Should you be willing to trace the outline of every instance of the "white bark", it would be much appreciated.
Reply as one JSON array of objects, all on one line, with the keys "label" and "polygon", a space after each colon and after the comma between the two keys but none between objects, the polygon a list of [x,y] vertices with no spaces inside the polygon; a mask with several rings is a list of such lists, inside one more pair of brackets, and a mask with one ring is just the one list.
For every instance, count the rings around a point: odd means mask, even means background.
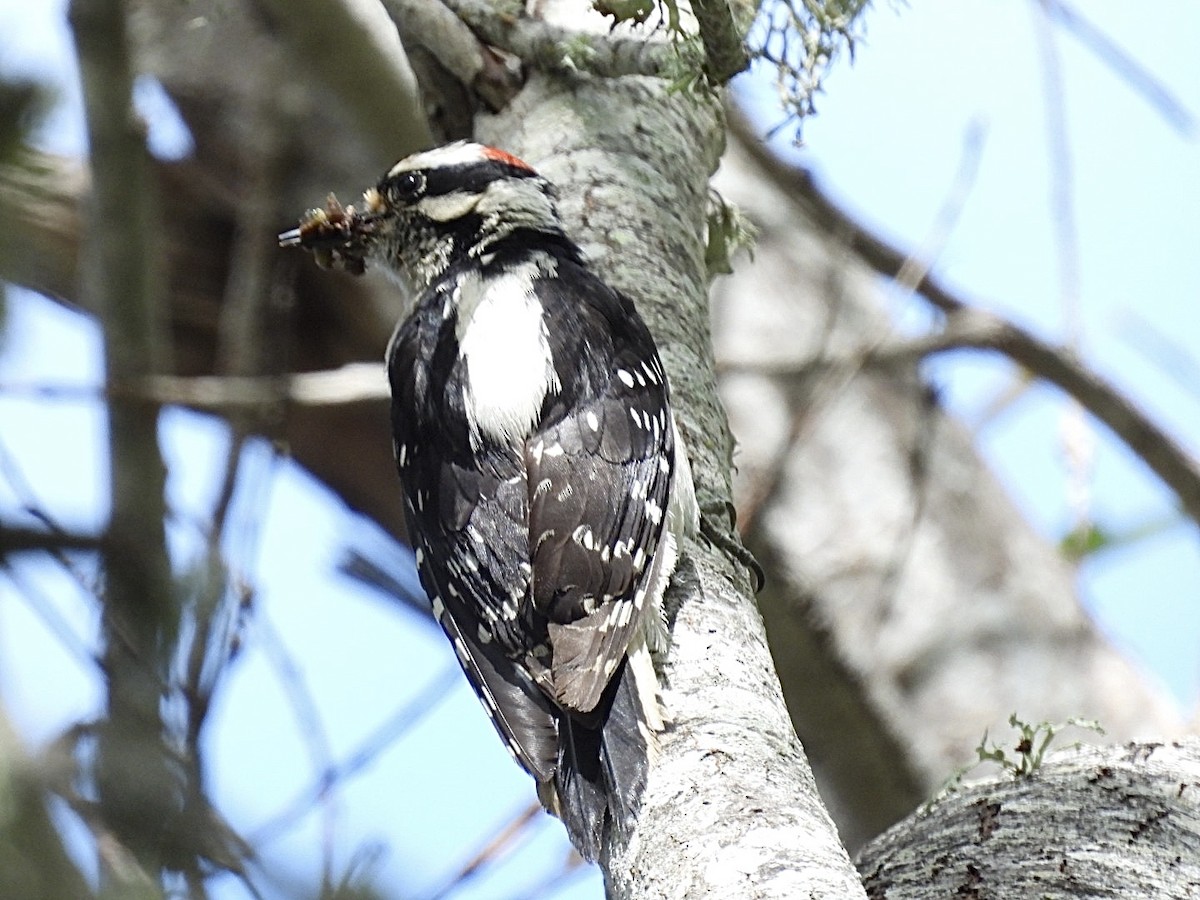
[{"label": "white bark", "polygon": [[1194,898],[1200,895],[1200,740],[1193,738],[1184,742],[1081,749],[1054,755],[1029,777],[991,779],[947,795],[871,843],[857,859],[870,897],[891,900],[921,900],[946,897],[997,898]]},{"label": "white bark", "polygon": [[[604,860],[610,896],[643,898],[708,896],[848,898],[861,895],[860,884],[818,795],[786,711],[745,573],[708,545],[694,543],[685,548],[685,560],[669,599],[679,605],[666,673],[672,728],[664,737],[635,833]],[[480,123],[479,136],[520,154],[559,186],[568,227],[608,279],[634,297],[658,338],[671,379],[679,419],[691,457],[702,507],[722,511],[729,496],[729,437],[724,414],[716,399],[708,326],[704,254],[707,183],[724,138],[718,109],[707,100],[669,94],[661,82],[641,77],[611,79],[535,77],[503,114]]]}]

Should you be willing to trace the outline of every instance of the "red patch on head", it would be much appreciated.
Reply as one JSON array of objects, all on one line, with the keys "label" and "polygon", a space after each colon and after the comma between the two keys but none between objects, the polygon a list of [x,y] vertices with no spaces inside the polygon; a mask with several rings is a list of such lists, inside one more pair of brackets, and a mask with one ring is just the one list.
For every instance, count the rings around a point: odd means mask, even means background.
[{"label": "red patch on head", "polygon": [[532,167],[522,160],[503,150],[492,147],[483,147],[483,155],[488,159],[499,162],[521,169],[531,172],[535,171]]}]

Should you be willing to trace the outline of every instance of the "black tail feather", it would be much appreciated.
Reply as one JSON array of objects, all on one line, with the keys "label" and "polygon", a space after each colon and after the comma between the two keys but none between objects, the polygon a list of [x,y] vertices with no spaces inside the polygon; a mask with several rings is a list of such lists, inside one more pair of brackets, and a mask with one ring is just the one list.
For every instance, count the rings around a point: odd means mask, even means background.
[{"label": "black tail feather", "polygon": [[614,827],[623,832],[632,828],[648,775],[650,756],[635,679],[630,667],[624,662],[610,682],[597,708],[598,715],[590,722],[564,715],[559,724],[559,762],[555,777],[559,814],[575,847],[586,860],[595,861],[601,855],[609,828]]}]

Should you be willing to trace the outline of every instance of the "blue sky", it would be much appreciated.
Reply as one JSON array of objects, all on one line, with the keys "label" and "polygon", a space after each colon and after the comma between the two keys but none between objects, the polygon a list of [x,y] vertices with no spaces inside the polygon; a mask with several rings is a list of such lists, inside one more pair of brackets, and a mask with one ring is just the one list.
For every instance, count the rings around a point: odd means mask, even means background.
[{"label": "blue sky", "polygon": [[[883,2],[870,15],[854,67],[839,62],[801,148],[796,154],[848,208],[904,246],[916,246],[929,230],[949,190],[970,123],[982,123],[985,135],[978,175],[934,270],[963,293],[1057,341],[1067,335],[1051,221],[1049,156],[1033,4],[982,0],[938,0],[899,8]],[[453,658],[428,622],[397,613],[379,597],[335,574],[346,544],[376,546],[379,537],[294,467],[253,446],[244,463],[249,476],[236,498],[237,562],[256,582],[261,622],[222,694],[209,737],[213,791],[235,825],[251,834],[310,784],[322,742],[300,721],[275,648],[283,646],[318,711],[331,758],[346,759],[414,698],[439,689],[454,672]],[[1200,164],[1195,135],[1183,138],[1123,82],[1070,37],[1059,33],[1081,269],[1082,350],[1088,362],[1132,395],[1194,453],[1200,444],[1200,384],[1181,378],[1167,351],[1144,346],[1155,331],[1184,355],[1200,353],[1200,253],[1196,252]],[[471,852],[533,799],[528,780],[509,760],[464,682],[451,678],[444,699],[339,792],[336,801],[269,845],[268,861],[312,884],[324,832],[333,828],[336,866],[343,869],[363,842],[387,847],[371,871],[409,896],[428,896]],[[1117,531],[1164,519],[1175,524],[1083,564],[1081,592],[1104,629],[1190,710],[1200,695],[1200,561],[1194,527],[1173,516],[1173,498],[1099,426],[1092,426],[1097,456],[1089,491],[1092,516]],[[1037,386],[981,425],[983,409],[1014,382],[1011,368],[997,358],[959,355],[928,366],[950,409],[977,429],[979,444],[1022,509],[1046,536],[1057,538],[1071,523],[1060,433],[1068,407],[1054,390]],[[47,510],[68,527],[95,528],[104,517],[102,418],[94,402],[41,403],[0,388],[0,515],[10,516],[24,500],[12,490],[10,471],[15,464]],[[93,673],[0,577],[0,700],[33,744],[50,738],[67,723],[94,710],[101,698]],[[0,342],[0,384],[96,384],[100,373],[97,336],[86,319],[14,291]],[[1200,115],[1200,9],[1184,0],[1156,4],[1154,18],[1112,0],[1088,3],[1090,18]],[[216,492],[228,435],[213,421],[177,411],[165,417],[162,441],[171,466],[172,544],[181,567],[196,554],[197,528]],[[72,100],[70,47],[54,5],[0,0],[0,68],[64,77],[62,97]],[[542,820],[532,841],[494,875],[453,897],[525,896],[560,867],[567,851],[556,822]],[[96,639],[95,612],[72,581],[49,566],[22,564],[18,571],[83,644]],[[57,151],[77,152],[83,139],[70,101],[48,125],[44,140]],[[595,871],[571,877],[551,897],[599,897]],[[901,321],[920,321],[917,301],[896,299]],[[163,149],[180,147],[168,128],[153,133]]]}]

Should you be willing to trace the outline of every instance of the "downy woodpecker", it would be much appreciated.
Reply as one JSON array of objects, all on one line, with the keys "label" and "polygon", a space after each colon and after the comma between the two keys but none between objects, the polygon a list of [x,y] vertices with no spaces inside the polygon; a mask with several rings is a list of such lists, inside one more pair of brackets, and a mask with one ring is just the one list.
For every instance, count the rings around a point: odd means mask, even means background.
[{"label": "downy woodpecker", "polygon": [[663,718],[652,654],[665,653],[667,640],[660,600],[677,561],[679,536],[696,528],[692,479],[671,410],[667,378],[654,341],[631,300],[596,276],[561,226],[551,185],[527,164],[502,150],[459,142],[403,159],[364,195],[361,211],[332,199],[279,241],[311,250],[322,263],[357,272],[378,265],[416,291],[415,304],[396,329],[386,352],[394,447],[421,582],[471,684],[515,759],[535,778],[542,805],[562,819],[575,846],[590,861],[602,854],[611,827],[627,831],[636,815]]}]

